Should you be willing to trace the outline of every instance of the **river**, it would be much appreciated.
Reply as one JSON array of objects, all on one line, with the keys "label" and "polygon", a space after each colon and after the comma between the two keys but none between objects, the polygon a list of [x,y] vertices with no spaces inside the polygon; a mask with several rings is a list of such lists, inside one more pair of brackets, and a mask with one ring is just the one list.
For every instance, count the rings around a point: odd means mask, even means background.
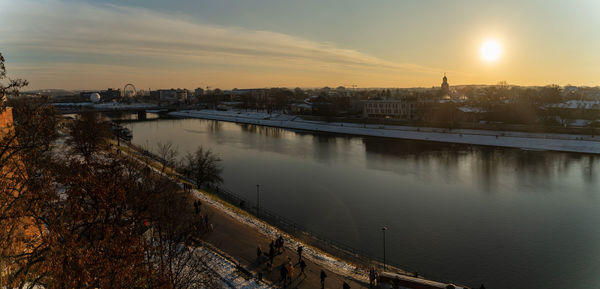
[{"label": "river", "polygon": [[366,251],[375,256],[382,256],[382,226],[386,225],[386,258],[406,268],[437,279],[445,279],[476,288],[483,283],[488,288],[600,288],[600,164],[599,156],[569,153],[524,151],[513,149],[310,133],[274,128],[197,119],[179,119],[127,123],[133,134],[133,143],[155,149],[157,142],[173,142],[183,155],[202,146],[218,154],[222,159],[224,186],[251,200],[256,199],[256,184],[260,184],[261,205],[331,239]]}]

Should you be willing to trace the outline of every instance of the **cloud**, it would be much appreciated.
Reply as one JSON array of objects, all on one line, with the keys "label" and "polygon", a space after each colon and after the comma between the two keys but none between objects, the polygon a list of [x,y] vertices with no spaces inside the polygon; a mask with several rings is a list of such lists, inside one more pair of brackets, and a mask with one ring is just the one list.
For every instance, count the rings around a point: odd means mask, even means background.
[{"label": "cloud", "polygon": [[0,15],[0,36],[3,40],[1,44],[21,50],[33,51],[42,55],[84,55],[71,61],[89,62],[89,56],[103,56],[103,64],[128,65],[141,65],[139,58],[147,63],[156,63],[155,68],[167,69],[169,62],[185,65],[203,64],[211,67],[226,66],[235,66],[286,71],[305,71],[364,74],[369,73],[415,73],[440,74],[443,70],[412,64],[390,62],[355,50],[340,48],[330,44],[317,42],[285,34],[268,31],[253,30],[237,27],[227,27],[198,23],[185,15],[160,13],[142,8],[113,5],[74,3],[55,0],[35,1],[25,0],[2,4]]}]

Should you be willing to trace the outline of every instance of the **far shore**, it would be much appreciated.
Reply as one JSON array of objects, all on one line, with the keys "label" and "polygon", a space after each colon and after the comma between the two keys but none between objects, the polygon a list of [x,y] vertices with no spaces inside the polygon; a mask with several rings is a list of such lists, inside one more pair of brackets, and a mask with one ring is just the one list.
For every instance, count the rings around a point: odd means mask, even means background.
[{"label": "far shore", "polygon": [[513,148],[519,148],[525,150],[574,152],[581,153],[600,154],[600,137],[596,136],[572,134],[538,133],[503,131],[464,129],[451,129],[404,126],[315,121],[304,120],[297,116],[278,113],[251,112],[230,110],[231,111],[205,110],[184,110],[169,113],[170,116],[184,118],[197,118],[267,126],[290,129],[363,136],[369,136],[391,138],[479,145]]}]

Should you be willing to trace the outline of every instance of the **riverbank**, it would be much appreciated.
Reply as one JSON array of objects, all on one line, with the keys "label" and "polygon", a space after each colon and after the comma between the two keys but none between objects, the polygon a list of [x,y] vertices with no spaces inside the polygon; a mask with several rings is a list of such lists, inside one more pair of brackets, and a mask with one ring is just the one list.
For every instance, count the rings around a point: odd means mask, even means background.
[{"label": "riverbank", "polygon": [[[281,287],[279,269],[291,259],[296,268],[290,288],[320,288],[320,273],[322,269],[328,275],[325,288],[340,288],[345,281],[353,288],[363,288],[368,287],[367,268],[360,267],[332,256],[298,240],[292,236],[273,226],[224,201],[217,196],[206,191],[198,189],[192,189],[195,196],[201,202],[202,210],[210,216],[210,221],[214,227],[214,231],[206,235],[201,242],[206,244],[200,247],[201,255],[210,257],[206,263],[210,265],[212,270],[219,275],[224,283],[231,288],[276,288]],[[282,235],[285,241],[283,251],[275,257],[272,269],[267,268],[267,261],[257,262],[257,247],[261,248],[264,252],[268,252],[269,242]],[[149,159],[135,147],[129,146],[121,146],[123,152],[148,165],[158,173],[160,165],[154,159]],[[300,246],[304,246],[303,255],[307,268],[304,275],[299,275],[296,250]],[[165,170],[172,180],[176,182],[182,187],[187,182],[171,169]],[[258,273],[262,274],[262,280],[267,282],[259,281]],[[398,272],[402,270],[393,270]]]},{"label": "riverbank", "polygon": [[[208,214],[215,230],[204,237],[202,249],[204,253],[216,258],[214,270],[228,286],[235,288],[268,288],[281,286],[279,268],[291,260],[295,267],[294,277],[289,288],[320,288],[320,273],[322,269],[328,276],[324,288],[340,288],[344,282],[349,284],[352,288],[368,288],[368,268],[372,266],[378,271],[382,269],[379,262],[372,260],[368,260],[358,263],[352,263],[329,254],[300,240],[297,234],[290,234],[225,201],[216,194],[201,189],[191,189],[201,203],[203,211]],[[283,251],[276,256],[271,267],[266,262],[267,257],[262,257],[263,261],[257,261],[256,252],[258,246],[264,252],[268,251],[268,243],[282,235],[285,241]],[[449,284],[426,279],[422,275],[415,279],[412,274],[388,265],[386,272],[395,272],[419,283],[432,285],[441,288]],[[146,159],[146,154],[135,147],[130,146],[125,148],[124,152],[151,166],[156,172],[160,166],[154,159]],[[300,245],[304,248],[302,256],[307,265],[304,274],[300,274],[296,250]],[[165,172],[175,181],[184,187],[185,180],[170,168]],[[259,272],[266,283],[258,281]],[[246,281],[239,279],[241,275],[246,276]],[[302,236],[307,232],[297,232]],[[454,286],[458,289],[467,287]]]},{"label": "riverbank", "polygon": [[442,142],[515,148],[527,150],[545,150],[596,154],[600,154],[600,136],[566,134],[534,133],[484,130],[429,128],[404,126],[365,124],[334,122],[312,121],[304,120],[297,116],[278,113],[236,111],[196,110],[185,110],[169,113],[170,116],[184,118],[197,118],[251,124],[299,130],[353,135]]}]

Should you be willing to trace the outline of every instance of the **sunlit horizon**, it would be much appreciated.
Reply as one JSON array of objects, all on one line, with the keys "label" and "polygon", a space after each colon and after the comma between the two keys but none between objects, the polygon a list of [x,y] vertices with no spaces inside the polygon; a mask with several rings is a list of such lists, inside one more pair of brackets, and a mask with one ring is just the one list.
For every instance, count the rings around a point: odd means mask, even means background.
[{"label": "sunlit horizon", "polygon": [[118,88],[133,82],[139,89],[217,87],[222,89],[278,87],[426,87],[439,86],[442,75],[447,74],[451,85],[493,85],[504,81],[513,85],[529,86],[560,85],[597,86],[600,73],[600,40],[591,37],[600,23],[592,11],[600,11],[600,3],[594,1],[558,2],[543,6],[515,1],[494,4],[471,1],[444,3],[425,1],[414,3],[381,2],[376,5],[352,1],[339,5],[314,1],[282,4],[273,0],[252,4],[236,1],[217,3],[176,3],[169,5],[156,1],[131,1],[124,5],[117,1],[101,3],[71,0],[11,1],[0,3],[0,50],[4,55],[11,76],[29,79],[28,89],[89,89]]}]

